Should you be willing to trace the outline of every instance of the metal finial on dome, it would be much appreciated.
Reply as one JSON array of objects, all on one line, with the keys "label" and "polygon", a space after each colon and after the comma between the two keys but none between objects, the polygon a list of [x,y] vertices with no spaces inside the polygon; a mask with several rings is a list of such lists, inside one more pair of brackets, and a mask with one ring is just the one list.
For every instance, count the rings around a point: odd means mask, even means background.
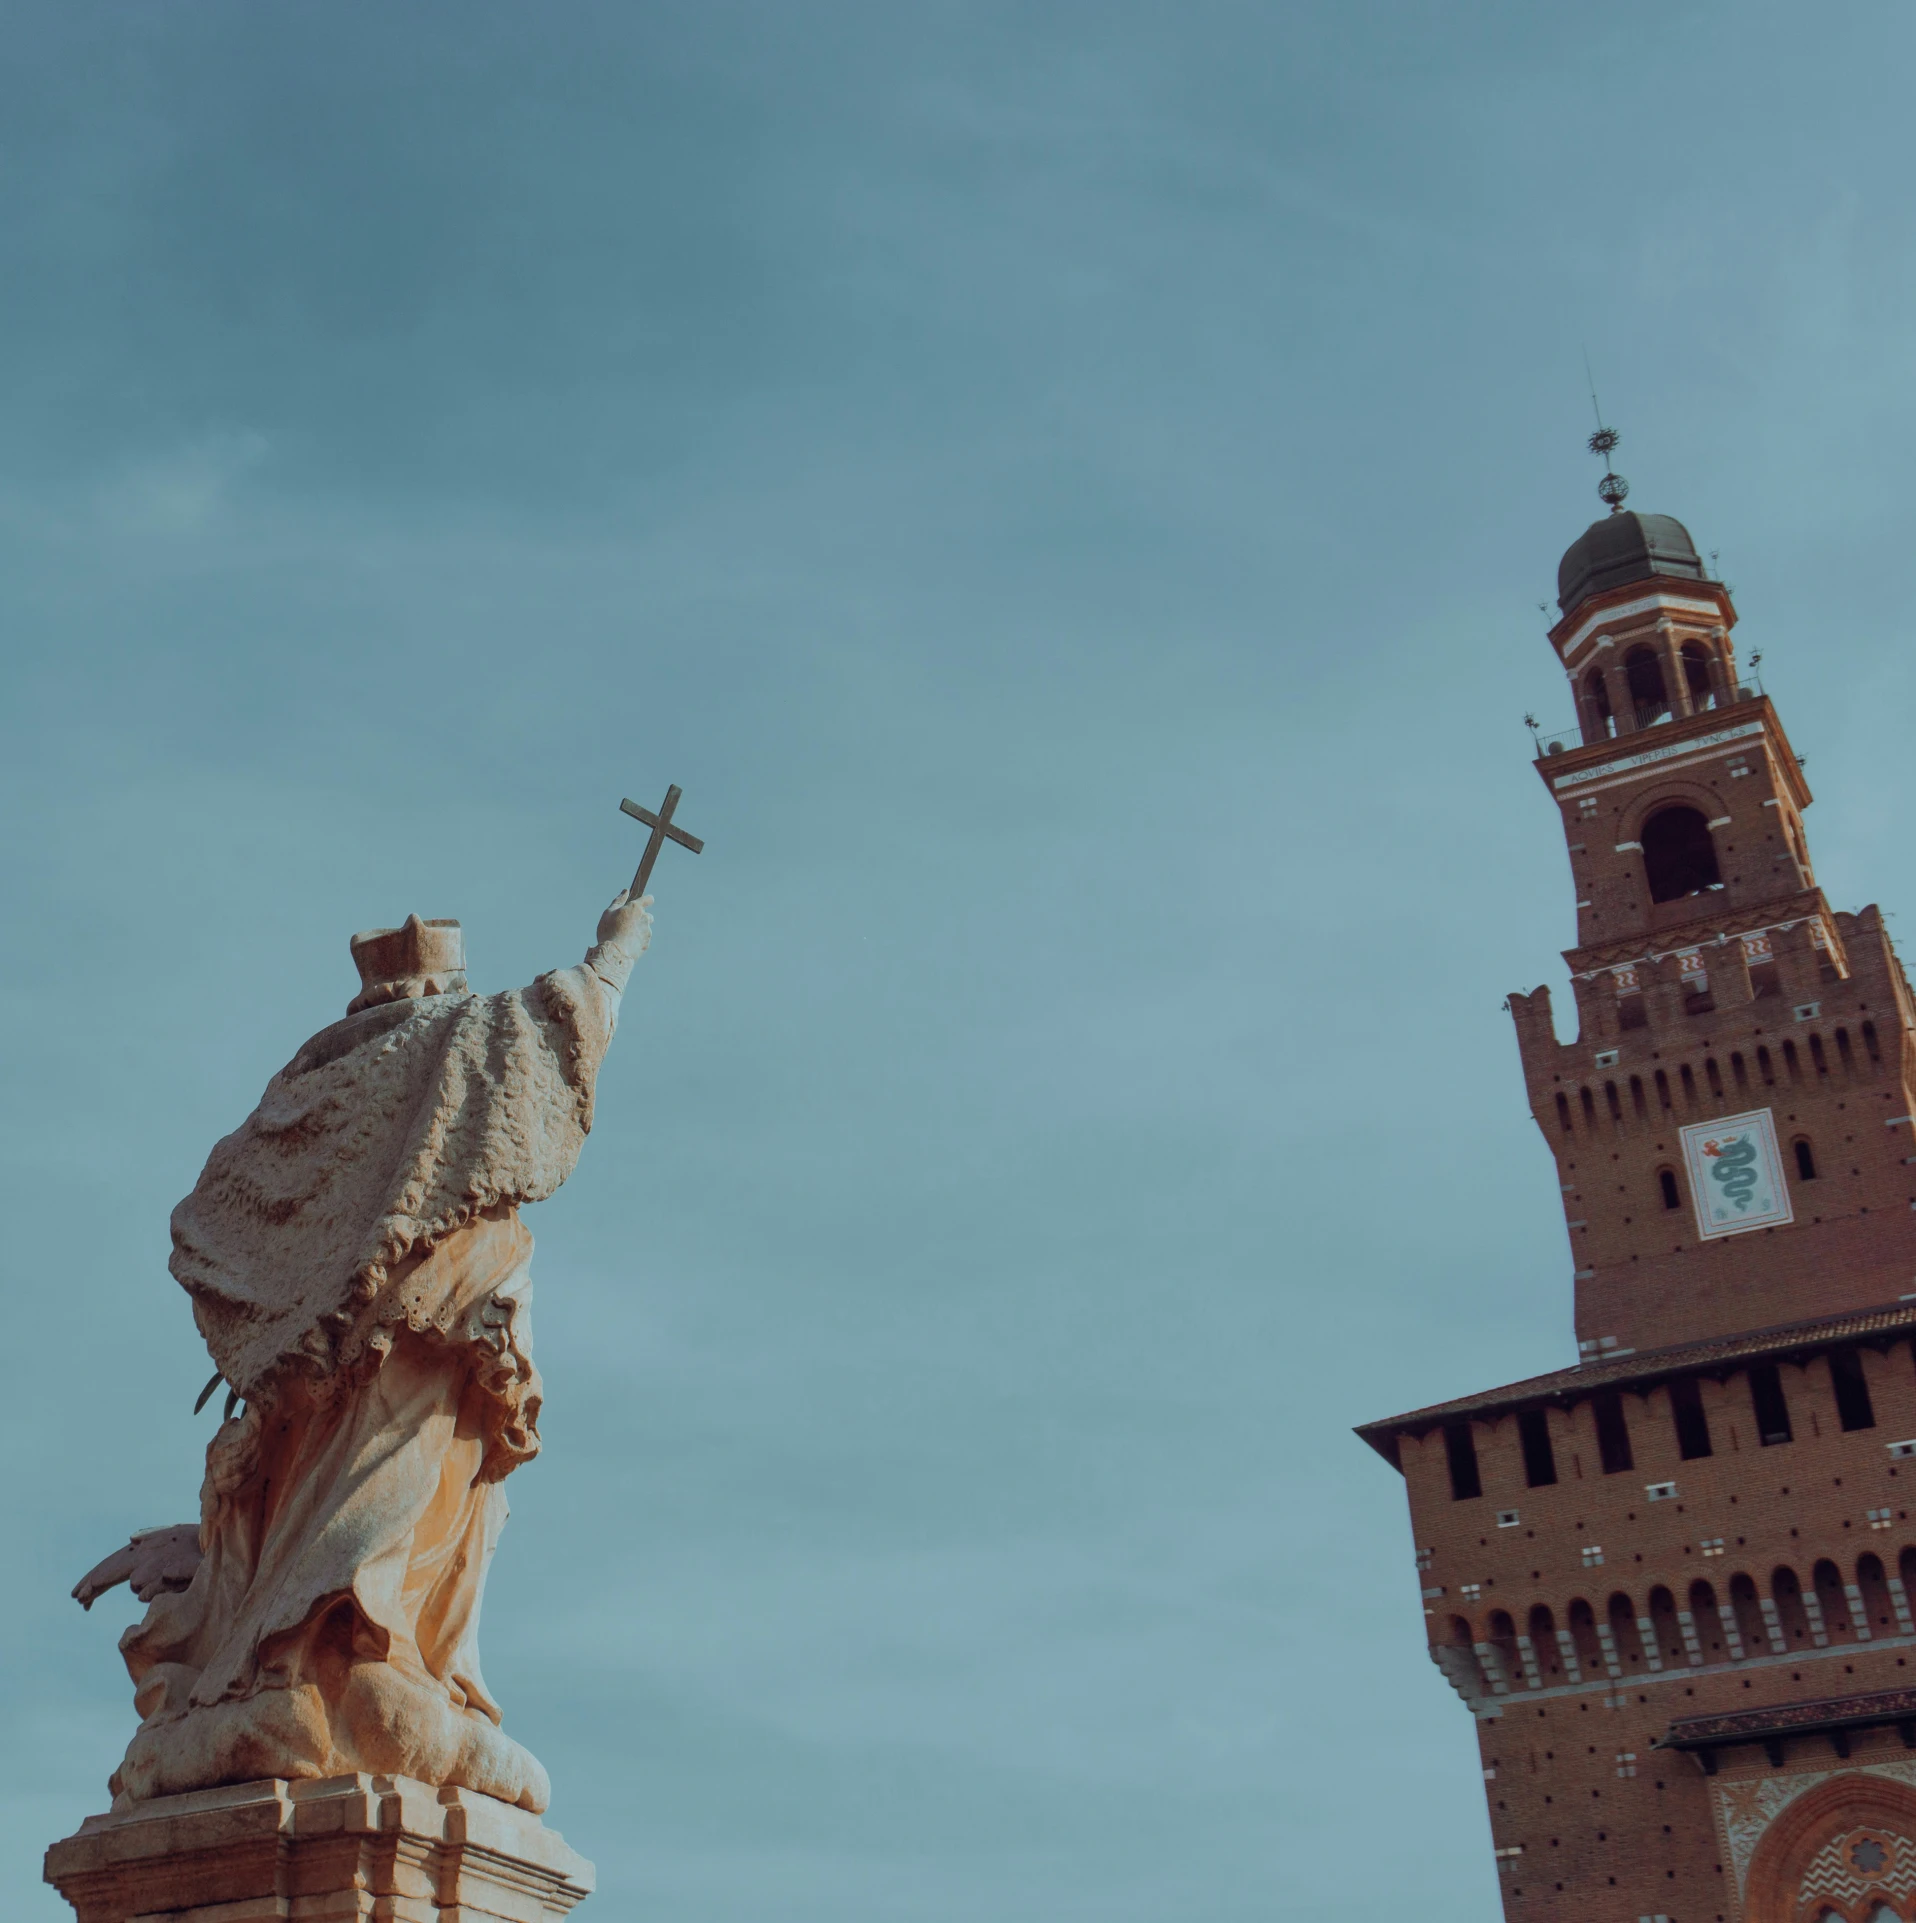
[{"label": "metal finial on dome", "polygon": [[1586,370],[1597,427],[1586,443],[1591,451],[1603,457],[1606,471],[1597,488],[1600,497],[1614,514],[1620,511],[1629,491],[1627,480],[1613,471],[1610,458],[1621,439],[1619,431],[1606,425],[1603,421],[1586,352]]}]

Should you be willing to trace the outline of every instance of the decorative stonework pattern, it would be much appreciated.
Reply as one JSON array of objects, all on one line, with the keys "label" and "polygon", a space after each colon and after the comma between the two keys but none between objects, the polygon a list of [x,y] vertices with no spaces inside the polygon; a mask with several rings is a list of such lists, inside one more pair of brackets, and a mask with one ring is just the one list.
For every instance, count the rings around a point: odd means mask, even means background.
[{"label": "decorative stonework pattern", "polygon": [[1827,1771],[1813,1774],[1777,1775],[1739,1782],[1713,1781],[1718,1821],[1735,1879],[1739,1901],[1744,1897],[1748,1865],[1765,1830],[1783,1809],[1834,1773]]},{"label": "decorative stonework pattern", "polygon": [[1800,1900],[1806,1906],[1827,1901],[1850,1909],[1866,1895],[1889,1896],[1901,1907],[1916,1889],[1916,1847],[1907,1839],[1882,1830],[1859,1829],[1832,1840],[1820,1850],[1803,1879]]},{"label": "decorative stonework pattern", "polygon": [[1916,1688],[1902,1688],[1697,1717],[1680,1718],[1671,1723],[1667,1739],[1672,1747],[1687,1748],[1757,1740],[1766,1736],[1801,1730],[1822,1730],[1916,1716]]},{"label": "decorative stonework pattern", "polygon": [[[1776,1816],[1797,1799],[1835,1775],[1864,1773],[1890,1779],[1916,1788],[1916,1761],[1891,1761],[1848,1769],[1780,1773],[1743,1781],[1712,1780],[1718,1828],[1735,1878],[1739,1904],[1745,1896],[1748,1866],[1762,1836]],[[1912,1875],[1916,1877],[1916,1846],[1905,1844]]]}]

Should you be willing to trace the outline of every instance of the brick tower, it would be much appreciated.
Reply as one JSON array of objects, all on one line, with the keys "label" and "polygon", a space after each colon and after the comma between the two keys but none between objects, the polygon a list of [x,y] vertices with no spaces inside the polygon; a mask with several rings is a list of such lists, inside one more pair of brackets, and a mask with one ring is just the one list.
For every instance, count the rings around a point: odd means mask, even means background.
[{"label": "brick tower", "polygon": [[1570,968],[1578,1039],[1557,1042],[1547,987],[1510,998],[1531,1109],[1557,1161],[1573,1267],[1578,1366],[1367,1425],[1358,1432],[1406,1478],[1431,1655],[1475,1719],[1506,1916],[1542,1923],[1911,1923],[1916,1917],[1916,1382],[1916,1010],[1878,911],[1833,912],[1817,885],[1801,820],[1810,792],[1772,703],[1737,671],[1732,603],[1675,519],[1621,511],[1622,482],[1605,478],[1612,509],[1563,555],[1553,644],[1576,698],[1577,729],[1543,743],[1536,769],[1565,829],[1578,918]]}]

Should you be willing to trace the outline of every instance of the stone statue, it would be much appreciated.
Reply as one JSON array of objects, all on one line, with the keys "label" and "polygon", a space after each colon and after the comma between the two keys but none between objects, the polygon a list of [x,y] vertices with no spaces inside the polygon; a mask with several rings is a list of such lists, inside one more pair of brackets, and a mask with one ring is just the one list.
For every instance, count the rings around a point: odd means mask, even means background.
[{"label": "stone statue", "polygon": [[207,1450],[199,1523],[138,1535],[75,1588],[83,1604],[123,1579],[151,1607],[120,1641],[142,1722],[111,1785],[118,1810],[161,1796],[260,1779],[325,1779],[360,1773],[478,1792],[538,1813],[550,1800],[545,1769],[508,1735],[480,1669],[476,1635],[485,1576],[507,1514],[503,1478],[537,1452],[541,1386],[531,1358],[529,1265],[533,1244],[519,1210],[554,1193],[572,1171],[592,1122],[594,1087],[632,967],[650,941],[649,896],[615,897],[582,964],[492,997],[468,991],[459,923],[419,920],[352,938],[362,986],[343,1019],[317,1033],[271,1081],[252,1116],[215,1147],[194,1190],[173,1213],[171,1263],[229,1392],[226,1415]]}]

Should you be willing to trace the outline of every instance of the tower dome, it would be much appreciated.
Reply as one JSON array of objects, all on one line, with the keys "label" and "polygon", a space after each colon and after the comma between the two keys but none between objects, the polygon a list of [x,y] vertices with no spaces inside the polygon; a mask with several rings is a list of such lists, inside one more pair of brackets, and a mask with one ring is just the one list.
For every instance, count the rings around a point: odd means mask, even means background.
[{"label": "tower dome", "polygon": [[1688,530],[1672,516],[1618,510],[1592,524],[1564,553],[1558,568],[1559,606],[1565,616],[1592,596],[1627,583],[1662,576],[1701,580],[1707,577]]}]

